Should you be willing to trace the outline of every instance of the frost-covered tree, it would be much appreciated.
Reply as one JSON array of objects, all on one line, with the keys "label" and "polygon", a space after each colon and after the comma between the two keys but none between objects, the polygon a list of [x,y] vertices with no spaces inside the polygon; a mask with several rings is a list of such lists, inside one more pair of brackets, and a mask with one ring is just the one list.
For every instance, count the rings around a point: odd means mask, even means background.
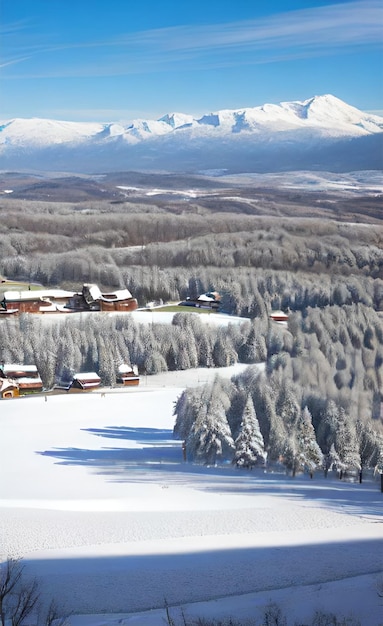
[{"label": "frost-covered tree", "polygon": [[186,442],[187,459],[194,460],[207,464],[213,465],[222,460],[232,460],[235,447],[230,428],[227,420],[226,413],[230,405],[229,399],[223,391],[218,378],[217,377],[213,384],[205,387],[202,394],[200,410],[192,426]]},{"label": "frost-covered tree", "polygon": [[184,390],[175,403],[173,413],[176,417],[176,419],[173,433],[175,437],[186,440],[194,423],[202,410],[202,397],[201,390],[198,386],[197,388],[188,388]]},{"label": "frost-covered tree", "polygon": [[[361,420],[357,420],[355,427],[356,431],[357,442],[360,458],[361,474],[364,468],[365,469],[376,465],[378,445],[378,433],[369,422],[364,422]],[[359,478],[362,479],[362,473]]]},{"label": "frost-covered tree", "polygon": [[233,461],[238,467],[250,468],[258,464],[264,464],[266,459],[266,455],[263,438],[255,411],[253,401],[249,395],[244,409],[239,434],[235,441],[235,453]]},{"label": "frost-covered tree", "polygon": [[214,363],[216,367],[227,367],[236,363],[237,361],[237,355],[230,339],[227,334],[220,329],[213,350],[213,357]]},{"label": "frost-covered tree", "polygon": [[339,408],[339,416],[335,438],[335,447],[339,455],[341,461],[345,467],[345,469],[361,469],[361,460],[358,448],[358,445],[355,428],[351,421],[350,417],[342,407]]},{"label": "frost-covered tree", "polygon": [[297,422],[294,430],[287,439],[284,455],[284,461],[286,466],[291,470],[294,476],[298,472],[307,470],[312,474],[317,468],[321,466],[323,459],[323,455],[317,442],[310,412],[306,406],[301,413],[300,417]]},{"label": "frost-covered tree", "polygon": [[99,338],[98,350],[99,356],[99,370],[98,372],[101,379],[103,385],[110,386],[115,385],[116,381],[116,375],[117,369],[116,364],[114,360],[113,355],[106,345],[103,339]]},{"label": "frost-covered tree", "polygon": [[326,478],[329,470],[330,471],[334,469],[338,470],[340,469],[344,469],[343,465],[335,448],[335,444],[332,444],[329,451],[323,457],[323,464],[324,474]]},{"label": "frost-covered tree", "polygon": [[317,428],[317,440],[324,454],[328,454],[335,439],[338,426],[339,416],[339,409],[335,402],[330,399],[327,403]]},{"label": "frost-covered tree", "polygon": [[[253,323],[251,327],[248,335],[245,339],[245,341],[240,348],[238,352],[238,357],[240,362],[247,363],[256,363],[266,358],[266,345],[263,337],[259,337],[259,332],[254,323]],[[262,338],[264,343],[262,345]]]},{"label": "frost-covered tree", "polygon": [[376,457],[375,462],[374,471],[378,473],[383,474],[383,435],[379,433],[377,436],[376,445],[377,443],[376,450]]},{"label": "frost-covered tree", "polygon": [[165,372],[168,370],[166,360],[160,352],[155,350],[146,358],[144,363],[144,367],[146,374],[150,375],[157,374],[161,372]]},{"label": "frost-covered tree", "polygon": [[299,418],[301,413],[299,394],[299,390],[297,386],[292,384],[290,380],[286,378],[283,378],[279,388],[276,404],[276,413],[280,416],[288,433],[293,429]]}]

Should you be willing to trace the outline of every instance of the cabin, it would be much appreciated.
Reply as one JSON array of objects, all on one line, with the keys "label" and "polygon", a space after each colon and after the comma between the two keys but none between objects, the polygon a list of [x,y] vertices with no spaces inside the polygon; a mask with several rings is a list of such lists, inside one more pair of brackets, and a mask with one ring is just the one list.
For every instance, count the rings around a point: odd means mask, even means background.
[{"label": "cabin", "polygon": [[67,311],[93,311],[110,312],[114,311],[123,312],[129,312],[137,309],[138,305],[137,300],[133,298],[128,289],[124,289],[106,293],[102,293],[97,285],[93,284],[84,284],[81,293],[74,294],[67,302],[66,307]]},{"label": "cabin", "polygon": [[86,392],[91,391],[98,388],[101,384],[101,380],[97,373],[93,372],[86,372],[84,373],[78,373],[74,374],[71,381],[67,383],[62,383],[55,385],[54,389],[55,391],[76,392]]},{"label": "cabin", "polygon": [[55,391],[77,392],[82,391],[93,391],[93,389],[97,389],[101,384],[101,379],[96,372],[79,372],[78,374],[74,374],[72,378],[69,382],[65,382],[59,383],[53,387]]},{"label": "cabin", "polygon": [[192,307],[208,309],[214,311],[218,311],[221,303],[221,297],[219,293],[215,291],[211,291],[201,295],[194,299],[187,297],[185,301],[179,303],[180,306],[192,306]]},{"label": "cabin", "polygon": [[18,397],[19,395],[19,388],[15,380],[7,378],[0,378],[0,398],[3,399]]},{"label": "cabin", "polygon": [[17,385],[20,395],[26,393],[41,392],[43,388],[43,384],[36,366],[34,365],[6,364],[0,364],[0,377],[10,379]]},{"label": "cabin", "polygon": [[117,376],[117,383],[126,386],[135,386],[139,385],[140,378],[139,378],[137,366],[132,367],[126,364],[119,365]]}]

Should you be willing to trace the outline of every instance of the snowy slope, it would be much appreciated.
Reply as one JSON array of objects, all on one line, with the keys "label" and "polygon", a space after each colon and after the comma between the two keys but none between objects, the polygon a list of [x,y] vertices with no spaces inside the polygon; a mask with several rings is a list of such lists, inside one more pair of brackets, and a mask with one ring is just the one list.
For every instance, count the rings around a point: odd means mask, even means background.
[{"label": "snowy slope", "polygon": [[232,171],[281,171],[299,169],[324,169],[336,171],[348,171],[360,169],[379,169],[383,134],[383,118],[362,112],[331,95],[323,95],[300,102],[286,102],[236,110],[222,110],[204,115],[198,118],[182,113],[168,113],[158,120],[135,120],[129,125],[116,124],[80,123],[38,119],[16,119],[0,123],[0,169],[31,167],[50,170],[83,171],[130,169],[161,169],[189,171],[211,168],[222,168]]},{"label": "snowy slope", "polygon": [[[186,615],[240,620],[244,625],[251,616],[260,623],[263,607],[276,600],[290,617],[289,623],[308,623],[316,609],[336,612],[341,616],[355,615],[364,626],[378,626],[381,614],[381,499],[378,478],[368,477],[362,484],[339,481],[336,477],[292,477],[255,470],[242,472],[229,466],[203,467],[182,462],[181,442],[172,438],[174,402],[186,385],[200,385],[217,372],[213,369],[203,369],[155,376],[128,390],[108,389],[90,394],[29,397],[3,402],[1,414],[0,458],[7,471],[0,474],[1,557],[23,555],[28,570],[40,579],[45,592],[73,615],[68,622],[71,626],[159,626],[165,623],[162,609],[166,598],[175,617],[178,605],[185,607]],[[237,371],[238,365],[219,372],[227,376]],[[109,612],[116,615],[94,615]]]}]

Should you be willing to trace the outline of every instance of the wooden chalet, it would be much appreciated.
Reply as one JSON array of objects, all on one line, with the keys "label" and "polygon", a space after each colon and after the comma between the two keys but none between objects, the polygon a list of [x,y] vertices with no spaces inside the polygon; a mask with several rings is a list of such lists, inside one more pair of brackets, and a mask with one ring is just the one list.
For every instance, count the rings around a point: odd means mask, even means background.
[{"label": "wooden chalet", "polygon": [[101,380],[97,373],[93,372],[85,372],[83,373],[78,373],[74,374],[72,380],[67,383],[62,383],[55,385],[54,389],[55,391],[72,392],[84,392],[91,391],[98,388],[101,384]]},{"label": "wooden chalet", "polygon": [[0,364],[0,377],[2,378],[11,379],[17,386],[20,394],[35,392],[42,392],[43,384],[36,366],[34,365],[6,364]]},{"label": "wooden chalet", "polygon": [[97,285],[91,284],[84,284],[81,293],[76,293],[70,298],[66,305],[66,310],[85,311],[95,311],[110,312],[114,311],[123,312],[128,312],[137,309],[138,304],[136,299],[132,297],[131,293],[126,289],[116,291],[108,293],[102,293]]},{"label": "wooden chalet", "polygon": [[0,398],[3,399],[18,397],[19,395],[19,389],[18,385],[15,380],[7,378],[0,378]]},{"label": "wooden chalet", "polygon": [[137,366],[132,367],[125,364],[119,365],[117,376],[117,383],[126,386],[135,386],[139,385],[140,378],[139,378]]}]

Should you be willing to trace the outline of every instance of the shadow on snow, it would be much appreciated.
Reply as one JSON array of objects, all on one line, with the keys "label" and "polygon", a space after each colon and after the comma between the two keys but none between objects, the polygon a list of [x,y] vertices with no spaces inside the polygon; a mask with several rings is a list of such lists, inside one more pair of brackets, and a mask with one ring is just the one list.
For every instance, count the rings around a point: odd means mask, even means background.
[{"label": "shadow on snow", "polygon": [[378,482],[370,479],[361,484],[343,482],[330,475],[326,480],[320,471],[312,480],[306,474],[293,478],[282,472],[273,473],[257,467],[252,471],[235,468],[229,463],[216,466],[207,466],[184,462],[181,441],[173,439],[172,430],[163,429],[116,426],[103,429],[93,428],[83,430],[97,437],[132,442],[134,447],[102,447],[97,449],[75,448],[59,448],[37,452],[37,454],[57,459],[58,464],[72,466],[87,466],[112,482],[151,482],[154,477],[170,485],[187,485],[200,490],[215,493],[238,495],[255,494],[281,496],[295,500],[306,499],[318,502],[323,506],[352,514],[371,515],[381,515],[382,496],[379,492]]}]

